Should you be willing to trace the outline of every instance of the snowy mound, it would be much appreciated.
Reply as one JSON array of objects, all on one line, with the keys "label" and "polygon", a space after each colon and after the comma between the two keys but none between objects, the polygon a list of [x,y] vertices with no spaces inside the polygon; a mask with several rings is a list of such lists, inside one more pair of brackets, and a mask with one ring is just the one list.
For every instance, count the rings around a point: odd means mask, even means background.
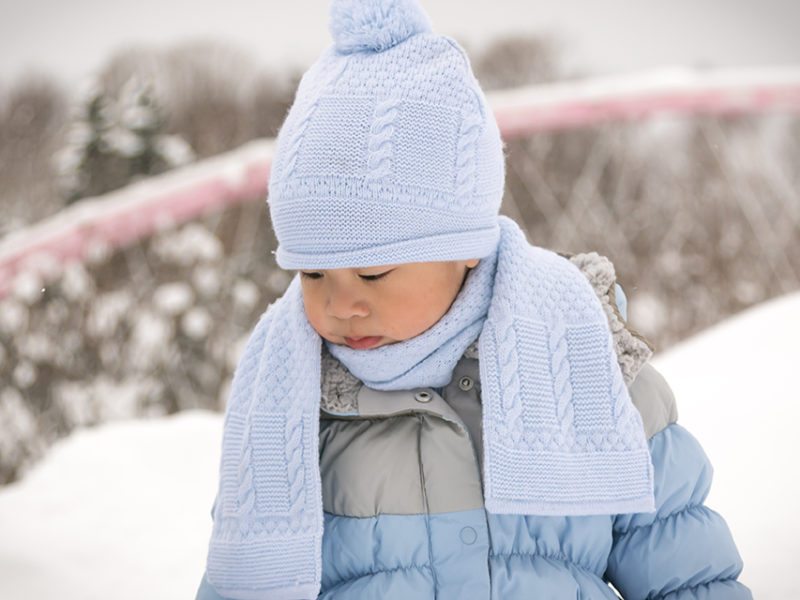
[{"label": "snowy mound", "polygon": [[212,522],[210,512],[215,493],[222,429],[221,415],[197,410],[157,419],[116,421],[94,428],[80,429],[54,445],[47,457],[35,466],[22,480],[0,490],[0,600],[138,600],[142,598],[168,600],[193,598],[204,569]]},{"label": "snowy mound", "polygon": [[795,292],[749,309],[653,358],[653,365],[662,372],[674,391],[678,409],[678,421],[699,439],[714,468],[714,477],[706,505],[724,515],[744,561],[744,569],[739,579],[751,588],[756,599],[776,599],[800,598],[800,584],[793,572],[800,551],[800,519],[796,516],[800,502],[800,484],[797,479],[796,420],[800,418],[800,407],[796,371],[800,358],[800,293]]}]

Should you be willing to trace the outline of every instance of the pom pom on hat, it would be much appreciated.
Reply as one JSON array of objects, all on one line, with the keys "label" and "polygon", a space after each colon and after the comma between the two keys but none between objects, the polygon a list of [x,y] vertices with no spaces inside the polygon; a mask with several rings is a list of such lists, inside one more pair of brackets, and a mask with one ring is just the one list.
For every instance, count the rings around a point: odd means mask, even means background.
[{"label": "pom pom on hat", "polygon": [[432,31],[432,26],[429,18],[419,4],[418,0],[331,0],[329,30],[333,38],[335,47],[339,53],[346,54],[361,51],[381,52],[402,42],[415,34]]}]

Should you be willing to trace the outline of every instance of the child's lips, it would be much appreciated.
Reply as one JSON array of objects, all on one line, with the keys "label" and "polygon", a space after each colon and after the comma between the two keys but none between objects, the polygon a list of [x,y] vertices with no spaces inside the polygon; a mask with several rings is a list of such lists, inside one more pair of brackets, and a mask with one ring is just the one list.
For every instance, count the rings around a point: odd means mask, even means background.
[{"label": "child's lips", "polygon": [[344,338],[347,345],[353,348],[358,349],[363,349],[371,347],[377,344],[382,338],[381,336],[369,336],[365,337],[354,338],[346,337]]}]

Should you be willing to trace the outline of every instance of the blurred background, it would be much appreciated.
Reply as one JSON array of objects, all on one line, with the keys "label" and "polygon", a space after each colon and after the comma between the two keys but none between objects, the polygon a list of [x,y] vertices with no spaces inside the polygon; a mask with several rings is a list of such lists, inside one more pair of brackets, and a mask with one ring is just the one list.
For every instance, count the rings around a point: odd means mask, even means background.
[{"label": "blurred background", "polygon": [[[203,570],[217,475],[222,413],[239,354],[257,318],[287,287],[291,275],[278,269],[271,252],[276,248],[265,200],[272,139],[283,122],[302,74],[329,43],[327,2],[130,2],[2,2],[0,25],[0,532],[0,598],[77,598],[192,597]],[[435,30],[461,42],[496,112],[507,147],[507,180],[502,212],[520,222],[532,243],[565,253],[597,252],[611,259],[628,301],[628,322],[656,346],[655,360],[676,392],[680,421],[699,438],[717,470],[709,504],[727,518],[744,559],[742,579],[759,598],[800,598],[800,588],[778,567],[800,551],[800,525],[794,511],[800,492],[783,470],[797,451],[790,443],[800,395],[790,367],[800,359],[800,52],[800,3],[789,1],[557,2],[425,0]]]}]

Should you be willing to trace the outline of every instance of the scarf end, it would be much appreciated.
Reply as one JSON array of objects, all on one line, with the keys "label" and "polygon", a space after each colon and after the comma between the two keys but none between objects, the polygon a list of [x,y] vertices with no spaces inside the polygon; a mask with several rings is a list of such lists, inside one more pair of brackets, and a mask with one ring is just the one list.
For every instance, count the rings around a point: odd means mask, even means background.
[{"label": "scarf end", "polygon": [[547,516],[575,516],[610,515],[636,513],[650,513],[656,511],[654,495],[650,494],[638,498],[607,500],[592,500],[577,502],[550,502],[539,500],[514,500],[491,498],[487,498],[485,502],[486,510],[491,513],[498,514],[517,514]]},{"label": "scarf end", "polygon": [[273,588],[266,590],[250,590],[238,588],[233,589],[219,588],[213,588],[220,596],[230,600],[316,600],[319,594],[320,586],[312,584],[302,584],[278,588]]},{"label": "scarf end", "polygon": [[489,452],[486,468],[485,505],[489,512],[505,514],[560,515],[584,515],[621,514],[656,511],[654,492],[654,471],[649,450],[644,448],[634,450],[585,453],[578,454],[560,451],[531,451],[511,449],[489,443]]},{"label": "scarf end", "polygon": [[212,537],[206,569],[206,581],[221,596],[230,600],[316,600],[321,590],[321,552],[322,522],[314,531],[289,533],[285,535],[261,535],[247,541],[218,539]]}]

